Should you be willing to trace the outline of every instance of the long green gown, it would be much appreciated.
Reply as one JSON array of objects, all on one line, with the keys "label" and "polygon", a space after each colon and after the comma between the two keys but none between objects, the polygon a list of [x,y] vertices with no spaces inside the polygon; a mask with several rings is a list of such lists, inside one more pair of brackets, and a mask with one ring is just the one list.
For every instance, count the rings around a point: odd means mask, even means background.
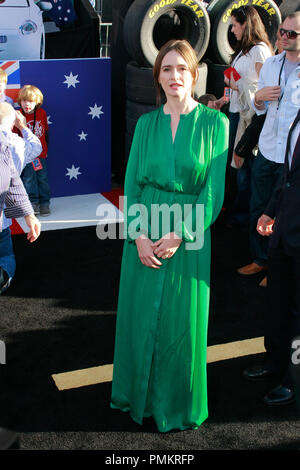
[{"label": "long green gown", "polygon": [[[206,367],[207,333],[210,287],[210,265],[211,255],[210,226],[218,216],[223,203],[228,134],[228,119],[224,114],[200,104],[188,114],[181,115],[174,142],[172,136],[170,116],[164,113],[163,106],[140,117],[135,131],[125,179],[125,191],[127,210],[125,214],[125,227],[128,233],[124,243],[118,303],[111,406],[129,412],[133,420],[142,425],[143,417],[153,417],[160,432],[178,429],[197,428],[208,417]],[[129,216],[131,205],[141,202],[147,209],[148,217],[146,226],[151,230],[151,208],[155,204],[180,205],[185,218],[182,223],[173,217],[170,230],[183,235],[183,241],[172,258],[159,260],[164,264],[158,270],[144,266],[140,261],[134,238],[145,231],[145,225],[133,215]],[[198,239],[196,230],[194,224],[204,237],[204,243],[202,249],[193,249],[192,244]],[[204,218],[200,221],[197,205],[204,204]],[[159,238],[164,234],[163,227],[159,226]],[[131,226],[140,231],[136,236]]]}]

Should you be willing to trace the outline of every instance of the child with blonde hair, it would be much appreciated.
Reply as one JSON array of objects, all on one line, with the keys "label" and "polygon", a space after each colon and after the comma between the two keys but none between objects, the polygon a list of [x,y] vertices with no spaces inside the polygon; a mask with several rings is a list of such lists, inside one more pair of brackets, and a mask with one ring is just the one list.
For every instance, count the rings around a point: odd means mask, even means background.
[{"label": "child with blonde hair", "polygon": [[45,110],[41,107],[43,103],[43,94],[38,88],[32,85],[25,85],[20,90],[17,101],[20,105],[22,114],[25,116],[27,125],[36,136],[40,139],[42,146],[42,151],[38,158],[31,163],[27,164],[23,171],[21,176],[34,210],[35,214],[39,214],[45,216],[50,214],[50,190],[48,180],[46,164],[46,160],[48,148],[48,125],[47,116]]}]

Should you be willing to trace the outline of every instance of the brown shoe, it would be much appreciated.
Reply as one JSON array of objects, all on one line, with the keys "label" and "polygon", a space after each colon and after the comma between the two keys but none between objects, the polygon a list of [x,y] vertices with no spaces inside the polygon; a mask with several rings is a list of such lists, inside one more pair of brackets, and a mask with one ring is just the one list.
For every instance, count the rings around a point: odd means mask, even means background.
[{"label": "brown shoe", "polygon": [[237,270],[240,274],[245,275],[249,275],[256,274],[267,269],[267,267],[265,266],[261,266],[256,263],[252,262],[252,263],[240,268]]},{"label": "brown shoe", "polygon": [[267,287],[267,275],[266,278],[265,276],[259,284],[260,287]]}]

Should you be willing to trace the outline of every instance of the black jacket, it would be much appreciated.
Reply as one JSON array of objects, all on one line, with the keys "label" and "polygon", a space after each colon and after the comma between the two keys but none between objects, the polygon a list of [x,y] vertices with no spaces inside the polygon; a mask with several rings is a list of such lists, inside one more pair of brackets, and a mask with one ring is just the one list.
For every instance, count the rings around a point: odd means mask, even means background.
[{"label": "black jacket", "polygon": [[273,195],[264,213],[274,219],[273,233],[270,238],[270,249],[277,247],[281,240],[287,254],[293,256],[300,256],[300,155],[298,155],[291,168],[289,168],[288,156],[290,147],[291,135],[296,125],[300,119],[300,109],[292,125],[288,135],[283,173],[282,178]]}]

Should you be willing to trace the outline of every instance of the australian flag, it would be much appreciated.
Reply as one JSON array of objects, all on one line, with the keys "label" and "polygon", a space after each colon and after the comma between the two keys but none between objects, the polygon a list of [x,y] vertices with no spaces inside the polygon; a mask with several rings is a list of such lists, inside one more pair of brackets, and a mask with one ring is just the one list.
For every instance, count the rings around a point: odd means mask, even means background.
[{"label": "australian flag", "polygon": [[[62,26],[67,26],[75,21],[77,17],[73,4],[72,0],[48,0],[52,5],[52,7],[46,14],[49,18],[55,22],[57,26],[64,27]],[[37,5],[39,5],[39,1],[36,1]]]},{"label": "australian flag", "polygon": [[20,80],[21,86],[28,84],[34,85],[40,89],[44,96],[43,107],[47,114],[49,129],[49,142],[47,162],[48,175],[51,193],[51,197],[55,197],[88,194],[110,191],[111,187],[111,135],[110,122],[111,118],[110,99],[110,68],[111,64],[109,58],[75,59],[38,61],[20,61]]}]

